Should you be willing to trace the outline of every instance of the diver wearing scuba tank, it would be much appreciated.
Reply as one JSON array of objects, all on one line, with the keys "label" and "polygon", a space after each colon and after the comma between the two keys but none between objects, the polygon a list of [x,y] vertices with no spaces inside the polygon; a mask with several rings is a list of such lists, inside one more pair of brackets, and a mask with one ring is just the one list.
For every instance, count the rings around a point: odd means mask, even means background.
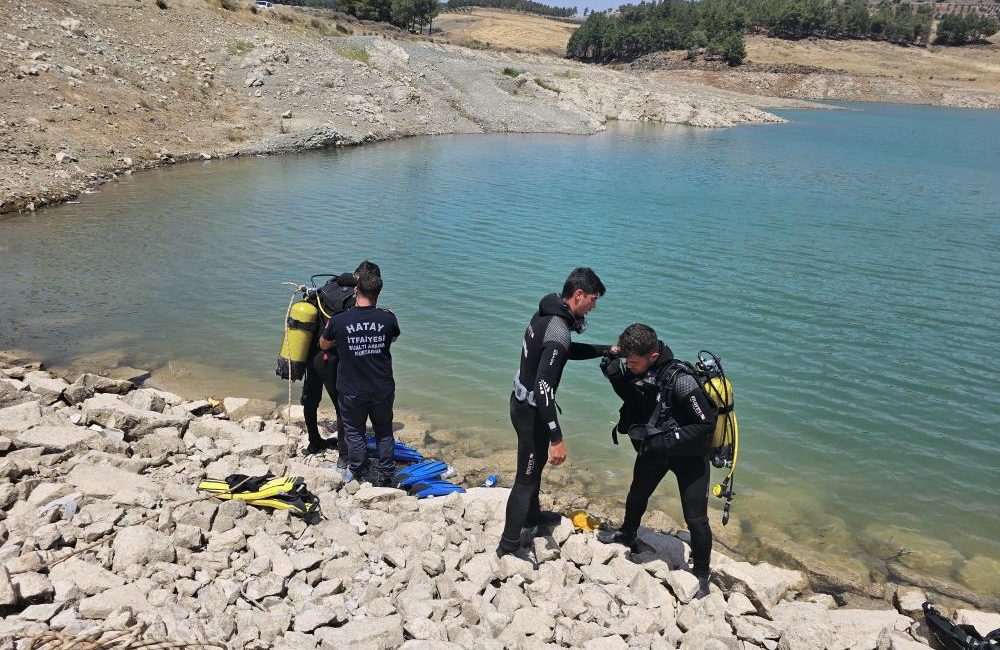
[{"label": "diver wearing scuba tank", "polygon": [[539,498],[542,472],[548,460],[557,466],[565,461],[566,455],[562,432],[558,419],[555,397],[567,359],[579,360],[597,358],[607,350],[608,346],[589,345],[571,342],[571,332],[582,333],[586,326],[585,315],[596,306],[597,299],[605,293],[605,287],[593,270],[582,267],[574,270],[564,284],[562,293],[544,296],[523,335],[521,359],[510,399],[510,417],[517,436],[517,474],[507,503],[505,527],[497,552],[500,556],[519,548],[521,528],[559,520],[541,513]]},{"label": "diver wearing scuba tank", "polygon": [[613,538],[601,540],[634,546],[639,525],[651,495],[668,471],[673,471],[677,479],[684,518],[691,535],[693,572],[699,579],[698,598],[708,595],[712,538],[707,511],[710,472],[708,454],[718,412],[699,384],[674,357],[669,347],[657,338],[655,331],[646,324],[629,325],[619,338],[619,359],[607,357],[601,363],[602,370],[623,402],[618,423],[612,431],[616,445],[618,433],[627,433],[637,453],[632,481],[626,501],[624,522]]},{"label": "diver wearing scuba tank", "polygon": [[348,451],[337,389],[337,358],[335,350],[319,350],[318,339],[332,316],[355,305],[355,290],[358,274],[364,272],[380,275],[380,268],[375,264],[366,260],[359,264],[353,273],[345,273],[332,277],[321,287],[308,290],[307,298],[315,301],[320,313],[320,326],[311,343],[310,355],[307,362],[300,401],[303,407],[303,417],[308,436],[308,445],[305,450],[306,454],[321,453],[327,449],[328,443],[320,434],[318,426],[318,407],[321,402],[324,388],[333,402],[337,419],[337,433],[338,467],[347,468]]}]

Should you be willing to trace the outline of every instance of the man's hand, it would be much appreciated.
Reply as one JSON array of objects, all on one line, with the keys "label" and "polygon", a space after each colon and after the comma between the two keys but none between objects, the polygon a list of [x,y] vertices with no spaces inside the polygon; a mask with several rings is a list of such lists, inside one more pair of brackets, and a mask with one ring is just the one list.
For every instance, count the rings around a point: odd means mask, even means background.
[{"label": "man's hand", "polygon": [[567,455],[566,449],[564,441],[561,440],[550,444],[549,463],[554,466],[558,466],[565,462]]},{"label": "man's hand", "polygon": [[609,352],[604,355],[600,363],[600,369],[605,376],[610,379],[622,373],[621,360],[616,356],[614,352]]}]

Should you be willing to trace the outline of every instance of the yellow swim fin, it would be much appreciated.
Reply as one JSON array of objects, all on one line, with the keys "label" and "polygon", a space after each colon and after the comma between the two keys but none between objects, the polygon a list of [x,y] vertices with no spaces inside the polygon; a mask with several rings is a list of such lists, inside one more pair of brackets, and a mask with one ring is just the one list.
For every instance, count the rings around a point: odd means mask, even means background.
[{"label": "yellow swim fin", "polygon": [[254,477],[249,477],[245,475],[235,474],[222,479],[205,479],[198,484],[197,489],[203,491],[214,493],[220,499],[237,499],[249,501],[271,498],[287,494],[294,493],[303,482],[302,477],[290,476],[276,478],[269,475]]}]

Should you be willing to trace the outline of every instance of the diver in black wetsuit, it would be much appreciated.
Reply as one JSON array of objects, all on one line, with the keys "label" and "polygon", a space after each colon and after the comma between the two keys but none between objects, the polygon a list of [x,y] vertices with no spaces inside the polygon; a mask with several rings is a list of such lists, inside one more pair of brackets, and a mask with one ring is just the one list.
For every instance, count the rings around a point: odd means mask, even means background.
[{"label": "diver in black wetsuit", "polygon": [[545,523],[558,523],[558,514],[541,512],[539,501],[541,475],[547,461],[560,466],[566,459],[566,450],[558,420],[555,396],[566,360],[589,359],[599,357],[610,347],[571,343],[571,332],[582,333],[586,326],[585,315],[596,306],[597,299],[605,294],[606,288],[591,268],[580,267],[574,270],[566,280],[561,294],[549,294],[542,299],[524,334],[519,372],[514,381],[514,390],[510,398],[510,417],[518,439],[517,474],[507,503],[505,528],[497,550],[498,555],[510,553],[519,548],[521,529]]},{"label": "diver in black wetsuit", "polygon": [[616,445],[618,433],[628,434],[637,452],[632,483],[627,497],[625,518],[621,528],[611,537],[600,541],[619,543],[634,547],[640,522],[653,492],[669,470],[673,471],[677,479],[683,513],[691,538],[693,572],[699,579],[698,599],[708,595],[712,536],[707,513],[710,471],[708,455],[718,412],[694,377],[680,369],[669,347],[657,338],[656,332],[647,325],[635,323],[624,330],[618,341],[618,357],[607,355],[601,364],[602,370],[623,402],[613,435]]},{"label": "diver in black wetsuit", "polygon": [[304,454],[320,454],[328,448],[328,442],[320,434],[318,426],[318,407],[321,401],[324,387],[333,403],[337,418],[337,430],[338,468],[348,467],[348,452],[336,385],[338,362],[335,350],[320,350],[318,340],[330,317],[355,305],[355,290],[358,274],[364,272],[380,276],[379,266],[366,260],[359,264],[354,273],[344,273],[331,279],[322,287],[316,290],[315,298],[320,308],[320,325],[311,343],[310,358],[306,366],[300,402],[303,407],[303,416],[309,441]]}]

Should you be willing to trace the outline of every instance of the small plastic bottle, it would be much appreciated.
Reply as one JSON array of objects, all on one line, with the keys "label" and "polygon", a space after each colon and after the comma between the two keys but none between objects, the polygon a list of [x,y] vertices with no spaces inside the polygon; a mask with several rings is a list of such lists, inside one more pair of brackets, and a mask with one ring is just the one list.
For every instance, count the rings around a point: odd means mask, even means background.
[{"label": "small plastic bottle", "polygon": [[483,487],[495,487],[498,481],[498,477],[494,474],[490,474],[483,483]]}]

